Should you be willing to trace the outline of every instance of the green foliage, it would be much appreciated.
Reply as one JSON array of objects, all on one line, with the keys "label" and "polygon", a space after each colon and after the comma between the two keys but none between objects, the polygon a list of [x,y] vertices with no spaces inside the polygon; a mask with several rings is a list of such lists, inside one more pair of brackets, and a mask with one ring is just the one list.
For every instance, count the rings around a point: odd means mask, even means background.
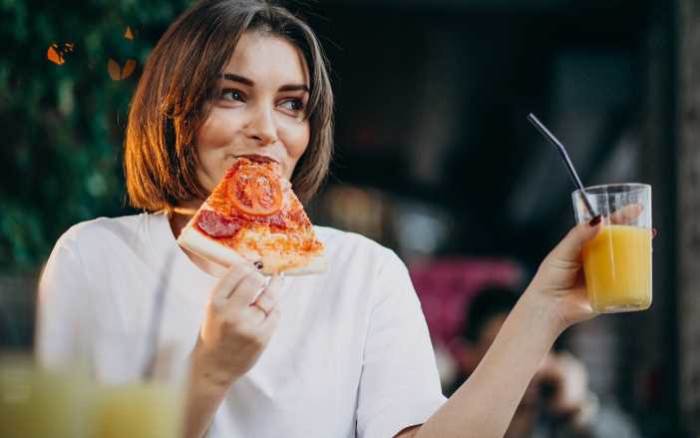
[{"label": "green foliage", "polygon": [[[0,151],[0,270],[33,270],[44,261],[58,236],[74,223],[103,215],[119,214],[126,211],[121,166],[121,151],[129,101],[144,62],[150,50],[171,21],[190,4],[191,0],[152,0],[145,2],[130,0],[33,1],[25,0],[0,0],[0,37],[3,47],[0,57],[0,115],[2,138]],[[123,67],[128,59],[135,59],[138,67],[128,78],[116,81],[109,76],[107,65],[111,58]],[[47,59],[47,51],[53,43],[63,50],[65,43],[73,43],[73,51],[65,53],[65,62],[59,66]],[[127,25],[134,31],[134,39],[124,38]]]}]

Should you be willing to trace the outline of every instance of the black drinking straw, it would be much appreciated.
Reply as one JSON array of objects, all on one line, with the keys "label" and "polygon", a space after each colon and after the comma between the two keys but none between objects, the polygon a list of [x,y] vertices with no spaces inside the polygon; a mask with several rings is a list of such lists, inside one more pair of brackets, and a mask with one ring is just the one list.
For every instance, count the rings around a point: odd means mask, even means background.
[{"label": "black drinking straw", "polygon": [[574,182],[581,192],[585,206],[592,218],[596,216],[583,185],[564,146],[537,118],[534,114],[530,113],[527,118],[544,137],[557,149],[565,163]]}]

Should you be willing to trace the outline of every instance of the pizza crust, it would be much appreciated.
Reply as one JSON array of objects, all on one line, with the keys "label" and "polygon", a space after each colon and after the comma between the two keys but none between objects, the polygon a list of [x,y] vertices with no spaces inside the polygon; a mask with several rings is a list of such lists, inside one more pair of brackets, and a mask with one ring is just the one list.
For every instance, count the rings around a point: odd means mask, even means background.
[{"label": "pizza crust", "polygon": [[[263,261],[258,254],[252,253],[248,254],[244,257],[229,247],[220,244],[206,236],[196,229],[189,223],[182,231],[177,240],[179,245],[209,260],[225,267],[229,267],[234,264],[243,265],[248,265]],[[260,272],[265,275],[273,275],[282,272],[286,275],[305,275],[323,273],[327,268],[327,262],[325,256],[322,254],[314,256],[311,260],[303,262],[303,267],[298,268],[284,269],[291,261],[282,257],[278,258],[267,258]]]}]

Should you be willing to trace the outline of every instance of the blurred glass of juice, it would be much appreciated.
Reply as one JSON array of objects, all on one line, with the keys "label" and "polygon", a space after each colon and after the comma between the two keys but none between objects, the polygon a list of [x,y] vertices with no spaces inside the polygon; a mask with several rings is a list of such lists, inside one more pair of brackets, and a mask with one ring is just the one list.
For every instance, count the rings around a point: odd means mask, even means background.
[{"label": "blurred glass of juice", "polygon": [[81,438],[90,436],[92,410],[91,403],[92,389],[88,378],[77,372],[68,372],[48,371],[37,367],[29,354],[20,356],[15,354],[7,355],[0,356],[0,438]]},{"label": "blurred glass of juice", "polygon": [[118,385],[101,387],[98,391],[95,424],[97,438],[166,438],[177,437],[181,434],[182,418],[182,397],[176,386],[157,382],[150,382],[144,383],[137,382]]}]

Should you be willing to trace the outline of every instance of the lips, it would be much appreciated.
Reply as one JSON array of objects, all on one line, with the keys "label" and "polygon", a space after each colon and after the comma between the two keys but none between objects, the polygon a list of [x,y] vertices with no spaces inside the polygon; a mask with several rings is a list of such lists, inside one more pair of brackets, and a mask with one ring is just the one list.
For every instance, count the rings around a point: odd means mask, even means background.
[{"label": "lips", "polygon": [[236,155],[236,158],[245,158],[251,161],[259,163],[268,163],[272,162],[273,163],[280,164],[278,160],[272,157],[264,155],[256,154],[245,154],[241,155]]}]

